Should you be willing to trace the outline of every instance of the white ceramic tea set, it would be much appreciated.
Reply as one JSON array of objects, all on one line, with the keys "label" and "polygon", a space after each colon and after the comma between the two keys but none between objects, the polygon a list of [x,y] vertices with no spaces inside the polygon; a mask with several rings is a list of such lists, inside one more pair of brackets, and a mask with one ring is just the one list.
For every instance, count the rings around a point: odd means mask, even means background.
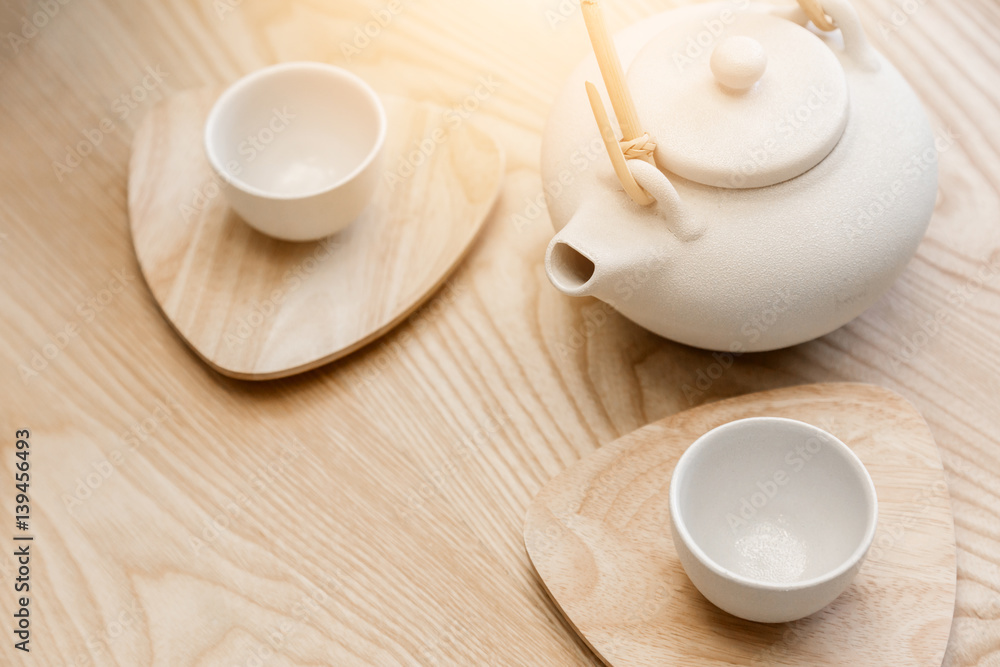
[{"label": "white ceramic tea set", "polygon": [[[706,349],[736,352],[771,350],[808,341],[843,326],[875,302],[899,275],[922,239],[936,201],[937,169],[918,160],[935,146],[927,117],[914,92],[891,63],[871,47],[849,0],[801,0],[801,8],[726,0],[666,11],[609,36],[597,0],[581,0],[595,54],[578,65],[555,102],[543,136],[541,172],[555,234],[545,253],[545,269],[554,287],[570,296],[596,296],[639,325],[671,340]],[[766,623],[786,622],[813,614],[842,594],[860,568],[876,532],[878,506],[873,479],[849,446],[815,426],[788,419],[762,417],[730,422],[703,435],[678,459],[669,488],[670,526],[676,555],[691,581],[710,602],[738,617]],[[217,98],[204,125],[204,151],[233,211],[255,230],[284,241],[312,241],[348,230],[369,205],[380,181],[389,120],[379,97],[360,77],[321,63],[289,63],[265,68],[238,81]],[[604,144],[609,155],[580,168],[568,165],[572,156],[595,141]],[[783,472],[795,447],[812,463],[793,476]]]}]

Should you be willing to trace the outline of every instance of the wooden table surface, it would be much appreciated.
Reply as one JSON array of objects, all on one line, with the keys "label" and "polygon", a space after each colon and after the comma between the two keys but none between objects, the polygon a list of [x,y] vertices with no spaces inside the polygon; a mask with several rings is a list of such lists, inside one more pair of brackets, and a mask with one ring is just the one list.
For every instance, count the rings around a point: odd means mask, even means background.
[{"label": "wooden table surface", "polygon": [[[598,664],[547,598],[530,565],[520,535],[526,506],[545,480],[602,445],[656,419],[704,402],[766,388],[828,380],[870,381],[899,391],[923,411],[940,446],[953,503],[958,547],[958,600],[946,665],[1000,665],[1000,136],[1000,7],[995,0],[857,0],[871,39],[913,83],[948,145],[940,155],[941,195],[927,237],[899,282],[864,316],[820,340],[790,349],[726,360],[652,336],[593,301],[564,298],[547,283],[541,261],[551,230],[540,196],[538,143],[548,107],[562,80],[589,48],[576,0],[274,0],[9,0],[0,9],[0,418],[2,425],[0,663],[54,665]],[[294,379],[257,384],[225,379],[202,364],[163,320],[139,274],[127,230],[126,179],[130,142],[138,122],[156,100],[184,88],[225,83],[262,65],[297,58],[345,64],[384,91],[437,102],[493,131],[507,150],[508,177],[499,203],[470,257],[434,299],[394,333],[347,359]],[[14,649],[15,429],[31,429],[30,655]],[[607,2],[613,29],[672,6],[667,0]]]}]

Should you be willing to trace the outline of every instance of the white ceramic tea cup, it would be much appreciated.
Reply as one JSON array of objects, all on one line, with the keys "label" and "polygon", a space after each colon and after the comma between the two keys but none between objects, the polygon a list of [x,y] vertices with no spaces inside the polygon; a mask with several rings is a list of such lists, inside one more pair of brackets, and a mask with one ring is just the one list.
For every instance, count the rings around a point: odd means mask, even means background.
[{"label": "white ceramic tea cup", "polygon": [[224,183],[227,200],[239,216],[257,230],[280,239],[294,241],[314,240],[342,230],[358,217],[369,202],[379,181],[379,159],[385,142],[387,123],[385,110],[376,93],[359,76],[341,68],[317,62],[291,62],[263,68],[237,81],[222,94],[208,115],[204,136],[205,151],[212,167]]},{"label": "white ceramic tea cup", "polygon": [[748,418],[719,426],[697,439],[681,457],[674,471],[669,492],[673,542],[680,561],[692,582],[709,601],[733,615],[756,622],[777,623],[803,618],[825,607],[845,590],[859,570],[874,537],[878,513],[875,487],[865,467],[850,448],[831,434],[803,422],[780,418]]}]

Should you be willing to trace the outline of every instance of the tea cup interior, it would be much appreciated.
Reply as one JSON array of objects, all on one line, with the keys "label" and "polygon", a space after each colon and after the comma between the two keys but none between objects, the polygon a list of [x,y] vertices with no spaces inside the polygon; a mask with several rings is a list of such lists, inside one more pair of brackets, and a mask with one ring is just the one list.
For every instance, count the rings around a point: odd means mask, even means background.
[{"label": "tea cup interior", "polygon": [[804,586],[817,579],[835,576],[860,560],[871,542],[877,518],[877,502],[870,476],[855,454],[834,436],[807,424],[787,419],[763,418],[742,420],[721,426],[699,439],[678,462],[670,498],[676,504],[675,521],[698,558],[723,575],[764,586]]},{"label": "tea cup interior", "polygon": [[263,69],[243,79],[224,93],[210,115],[206,128],[206,149],[215,169],[230,183],[255,195],[279,198],[305,197],[332,189],[348,181],[374,159],[384,141],[386,122],[384,110],[374,91],[358,77],[342,69],[318,63],[288,63]]}]

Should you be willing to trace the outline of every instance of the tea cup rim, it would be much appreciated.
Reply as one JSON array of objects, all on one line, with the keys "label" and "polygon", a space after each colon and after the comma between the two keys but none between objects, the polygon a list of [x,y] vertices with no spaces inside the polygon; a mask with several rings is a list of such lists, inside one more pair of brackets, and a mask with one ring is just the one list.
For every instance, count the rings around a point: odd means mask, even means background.
[{"label": "tea cup rim", "polygon": [[[873,541],[877,527],[878,505],[876,490],[869,472],[855,452],[836,436],[816,426],[797,420],[779,417],[750,417],[729,422],[713,428],[696,439],[681,456],[673,471],[669,493],[670,517],[676,531],[692,554],[711,571],[720,577],[757,590],[785,592],[804,590],[817,587],[840,577],[864,559]],[[680,483],[692,463],[707,446],[730,431],[748,427],[773,425],[778,424],[791,425],[809,434],[823,437],[850,466],[864,489],[867,512],[865,531],[858,544],[848,557],[838,565],[817,576],[799,581],[783,583],[751,578],[733,571],[719,564],[704,551],[691,534],[684,520],[680,506]]]},{"label": "tea cup rim", "polygon": [[[384,105],[376,92],[364,79],[347,69],[331,64],[315,61],[290,61],[260,68],[238,79],[222,92],[213,105],[205,122],[203,136],[204,149],[213,170],[228,184],[256,197],[279,201],[304,200],[331,192],[351,182],[377,159],[385,143],[388,130],[387,114]],[[263,80],[290,71],[310,71],[338,77],[356,87],[371,101],[377,117],[378,132],[372,147],[365,156],[351,171],[332,183],[314,191],[288,194],[260,188],[231,173],[222,162],[213,144],[213,139],[217,133],[221,115],[226,106],[240,93]]]}]

